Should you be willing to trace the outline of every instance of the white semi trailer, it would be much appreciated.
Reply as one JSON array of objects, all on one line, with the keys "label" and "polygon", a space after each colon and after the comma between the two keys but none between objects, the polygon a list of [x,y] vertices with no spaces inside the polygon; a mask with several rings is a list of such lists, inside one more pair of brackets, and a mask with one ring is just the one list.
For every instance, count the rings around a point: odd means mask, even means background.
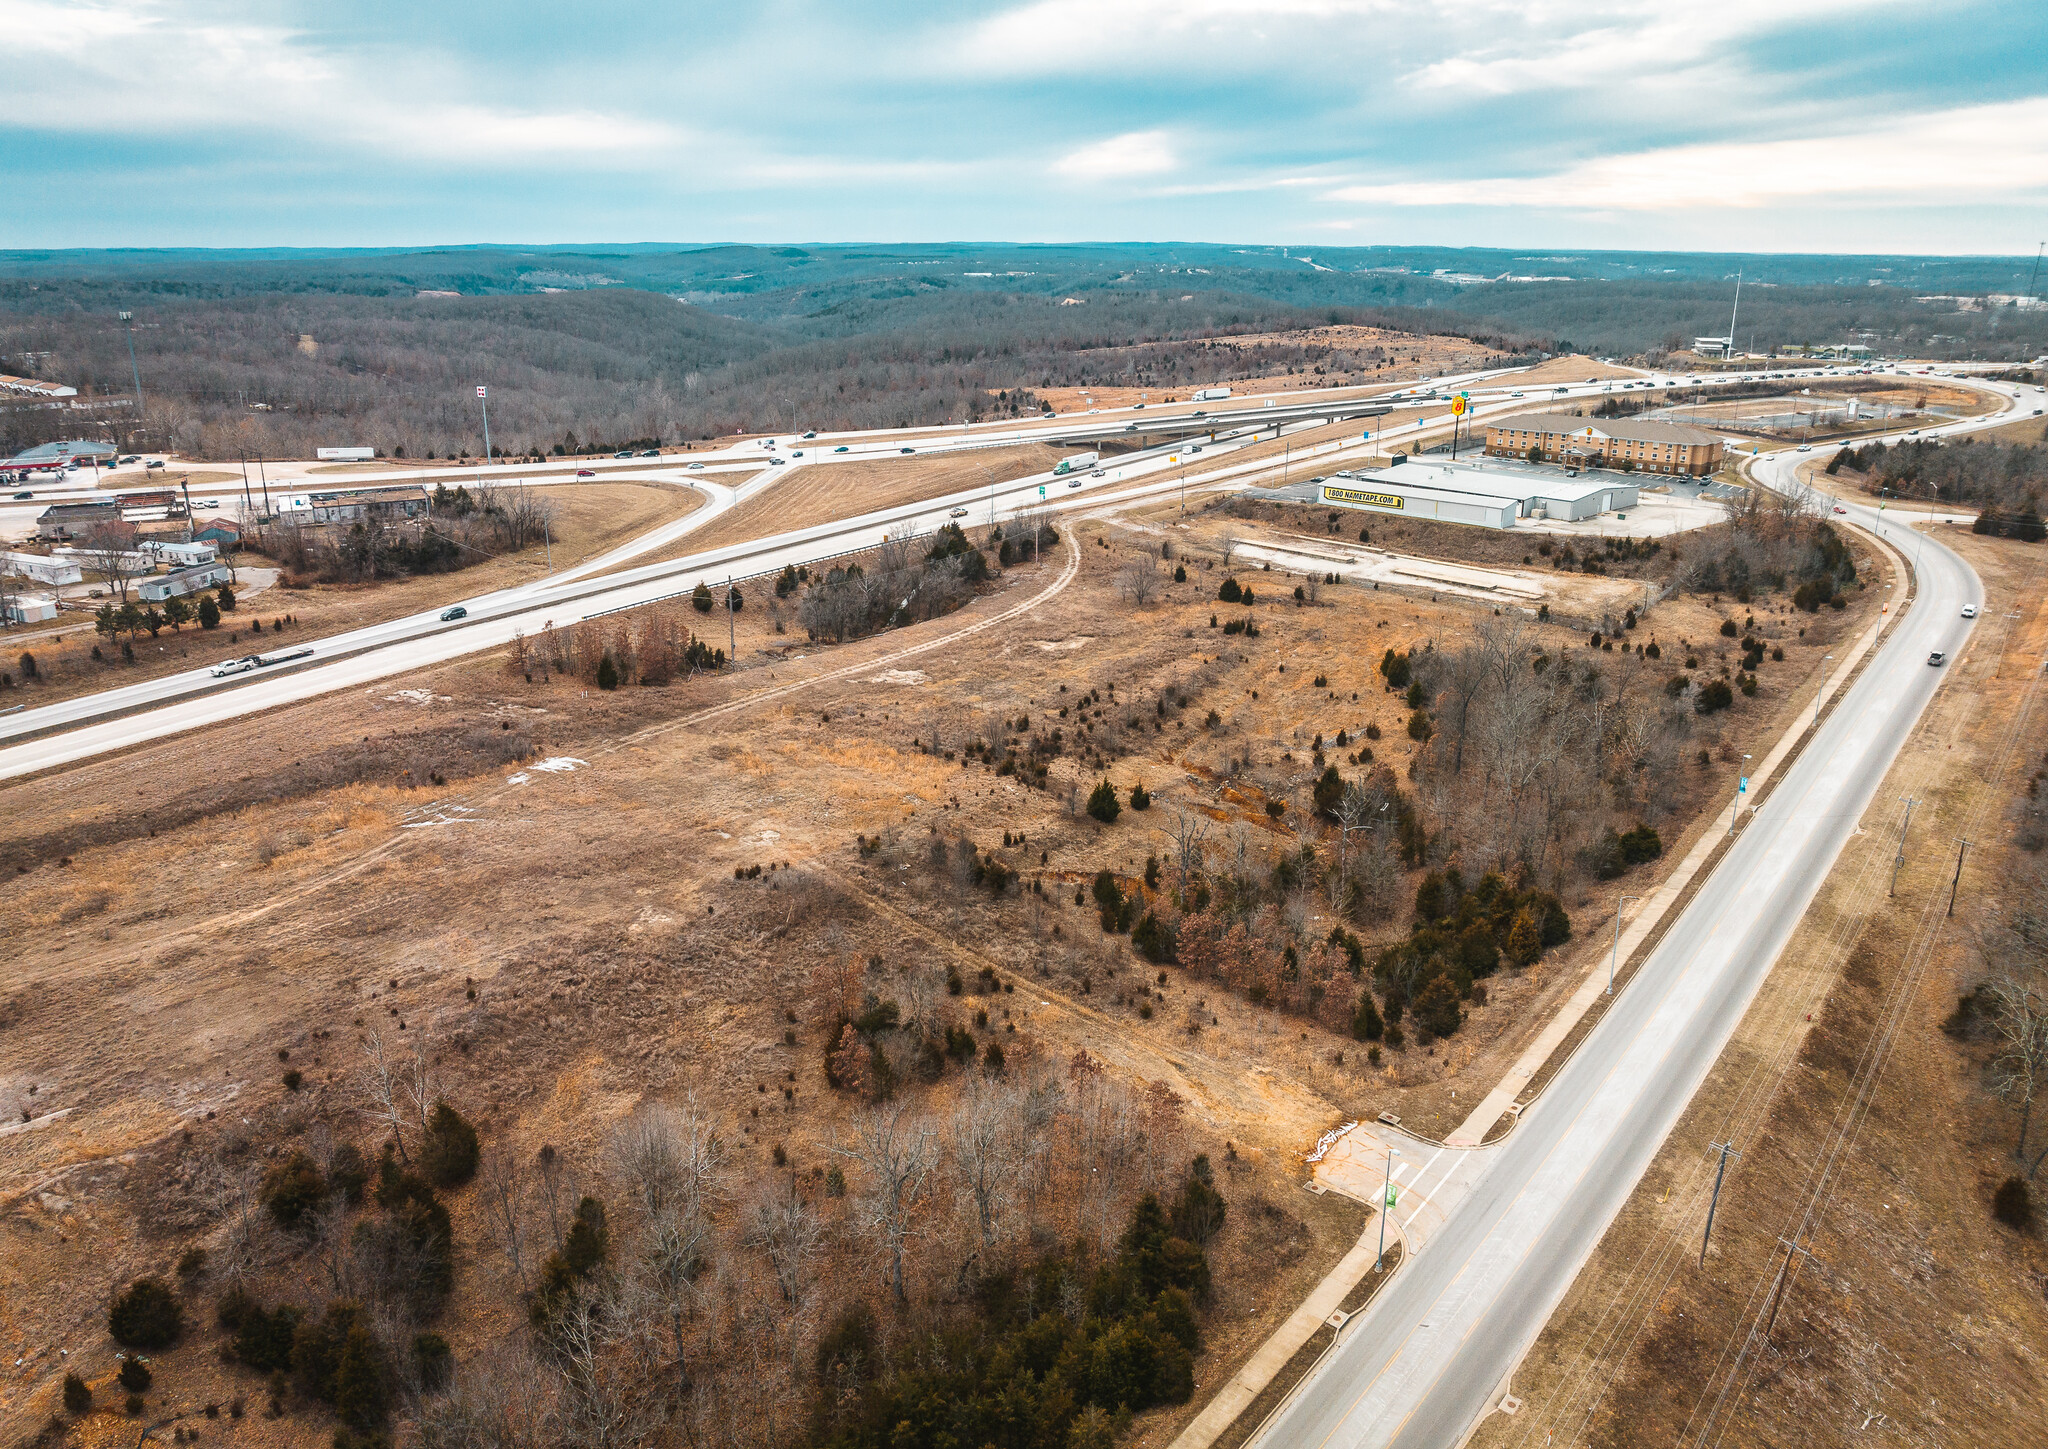
[{"label": "white semi trailer", "polygon": [[1198,390],[1192,394],[1192,401],[1199,402],[1226,399],[1232,396],[1232,388],[1209,388]]},{"label": "white semi trailer", "polygon": [[1053,469],[1054,476],[1058,476],[1093,468],[1099,460],[1099,454],[1095,452],[1087,452],[1061,459]]}]

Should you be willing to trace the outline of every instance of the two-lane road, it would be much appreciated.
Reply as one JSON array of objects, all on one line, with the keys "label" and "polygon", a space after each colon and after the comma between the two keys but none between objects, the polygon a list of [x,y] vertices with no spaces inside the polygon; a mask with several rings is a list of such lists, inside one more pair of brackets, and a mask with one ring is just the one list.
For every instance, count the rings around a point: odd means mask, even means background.
[{"label": "two-lane road", "polygon": [[[1946,671],[1926,662],[1934,649],[1955,658],[1974,627],[1960,612],[1983,601],[1975,573],[1934,536],[1920,547],[1918,595],[1882,646],[1613,1007],[1504,1142],[1479,1180],[1270,1425],[1259,1443],[1291,1449],[1393,1445],[1408,1449],[1451,1449],[1497,1398],[1505,1377],[1539,1332],[1715,1061],[1805,911]],[[1790,487],[1799,454],[1758,461],[1772,485]],[[1848,504],[1849,519],[1875,529],[1877,510]]]}]

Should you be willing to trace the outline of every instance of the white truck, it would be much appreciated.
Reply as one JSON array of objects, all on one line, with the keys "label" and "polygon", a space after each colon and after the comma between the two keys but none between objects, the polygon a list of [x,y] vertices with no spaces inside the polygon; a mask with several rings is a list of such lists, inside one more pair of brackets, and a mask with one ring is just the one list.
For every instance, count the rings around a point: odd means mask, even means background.
[{"label": "white truck", "polygon": [[1191,401],[1199,402],[1226,399],[1232,396],[1232,388],[1208,388],[1199,390],[1192,394]]},{"label": "white truck", "polygon": [[1093,468],[1099,458],[1099,454],[1095,452],[1087,452],[1063,458],[1054,466],[1053,475],[1058,476]]}]

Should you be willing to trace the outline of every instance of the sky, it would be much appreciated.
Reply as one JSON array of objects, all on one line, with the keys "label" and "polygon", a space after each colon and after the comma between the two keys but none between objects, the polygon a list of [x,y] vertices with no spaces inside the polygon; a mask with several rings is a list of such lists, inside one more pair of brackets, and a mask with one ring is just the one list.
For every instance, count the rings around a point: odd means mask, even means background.
[{"label": "sky", "polygon": [[1033,0],[1015,4],[625,0],[583,6],[531,0],[271,0],[0,0],[0,247],[429,245],[480,242],[1188,241],[2030,255],[2048,231],[2048,4],[2032,0]]}]

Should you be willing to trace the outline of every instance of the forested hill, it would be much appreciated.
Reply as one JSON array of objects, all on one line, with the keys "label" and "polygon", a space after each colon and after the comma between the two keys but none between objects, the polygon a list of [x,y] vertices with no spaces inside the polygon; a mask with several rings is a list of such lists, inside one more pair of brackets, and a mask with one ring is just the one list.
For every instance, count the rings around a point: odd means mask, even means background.
[{"label": "forested hill", "polygon": [[[1031,405],[1034,387],[1111,383],[1143,363],[1130,350],[1343,321],[1470,337],[1491,353],[1579,350],[1632,356],[1726,329],[1736,270],[1746,277],[1738,333],[1745,346],[1859,340],[1879,351],[2021,359],[2048,350],[2048,313],[1983,302],[1984,294],[2024,291],[2029,259],[1733,256],[1370,248],[1323,250],[1195,244],[463,247],[411,250],[0,252],[0,368],[113,394],[128,390],[126,339],[116,317],[128,310],[157,444],[210,456],[295,453],[340,440],[418,454],[475,449],[474,382],[493,386],[493,439],[519,449],[565,442],[663,440],[790,426],[847,427],[933,423]],[[0,407],[0,445],[32,443],[63,418]],[[1174,385],[1200,385],[1199,359],[1184,354]]]}]

